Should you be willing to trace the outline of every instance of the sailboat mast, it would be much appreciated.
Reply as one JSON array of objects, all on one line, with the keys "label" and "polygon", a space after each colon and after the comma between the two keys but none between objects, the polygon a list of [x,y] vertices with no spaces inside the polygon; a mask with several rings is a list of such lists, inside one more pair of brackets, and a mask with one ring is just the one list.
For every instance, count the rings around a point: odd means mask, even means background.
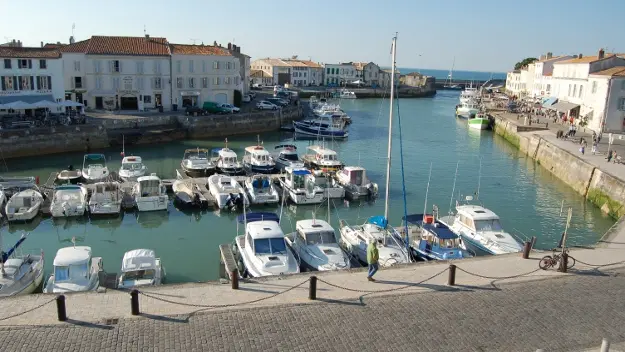
[{"label": "sailboat mast", "polygon": [[390,100],[389,118],[388,135],[387,167],[386,174],[385,204],[384,216],[388,224],[389,212],[390,184],[391,163],[392,141],[392,132],[393,112],[394,94],[395,86],[396,52],[396,47],[397,33],[392,42],[392,62],[391,77]]}]

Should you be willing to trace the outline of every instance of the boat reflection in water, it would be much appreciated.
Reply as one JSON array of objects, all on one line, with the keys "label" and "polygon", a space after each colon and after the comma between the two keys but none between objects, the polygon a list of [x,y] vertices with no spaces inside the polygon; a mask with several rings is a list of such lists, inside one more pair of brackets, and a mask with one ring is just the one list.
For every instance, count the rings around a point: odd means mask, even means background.
[{"label": "boat reflection in water", "polygon": [[35,230],[43,220],[42,216],[39,214],[29,221],[19,222],[9,222],[6,229],[8,233],[14,233],[31,232]]},{"label": "boat reflection in water", "polygon": [[169,211],[158,211],[156,212],[139,212],[135,213],[136,218],[141,227],[146,228],[157,228],[169,220]]}]

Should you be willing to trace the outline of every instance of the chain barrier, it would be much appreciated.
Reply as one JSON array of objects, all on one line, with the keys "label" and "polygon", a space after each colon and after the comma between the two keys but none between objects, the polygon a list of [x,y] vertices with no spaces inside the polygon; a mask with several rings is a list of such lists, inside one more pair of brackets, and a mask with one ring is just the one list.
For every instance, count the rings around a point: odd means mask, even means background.
[{"label": "chain barrier", "polygon": [[395,288],[383,290],[366,290],[354,289],[339,285],[331,283],[322,279],[317,278],[318,281],[326,284],[332,287],[352,292],[372,294],[375,293],[383,293],[397,291],[401,290],[421,284],[430,280],[442,274],[448,270],[446,267],[445,269],[425,279],[418,282],[412,283],[402,286]]},{"label": "chain barrier", "polygon": [[160,301],[167,303],[190,307],[201,308],[221,308],[232,307],[242,305],[251,304],[266,300],[286,293],[299,287],[310,281],[307,279],[295,286],[289,288],[285,290],[266,297],[261,298],[249,301],[229,304],[219,305],[207,305],[188,303],[174,301],[158,297],[154,295],[141,291],[138,292],[144,296]]},{"label": "chain barrier", "polygon": [[55,297],[39,305],[25,311],[18,313],[14,314],[10,316],[0,318],[0,321],[2,321],[14,318],[28,313],[43,307],[48,304],[54,302],[56,299],[56,297]]},{"label": "chain barrier", "polygon": [[456,269],[461,271],[467,274],[478,277],[486,279],[499,280],[510,279],[530,275],[537,272],[543,270],[541,269],[536,269],[532,271],[515,275],[498,277],[490,276],[483,275],[470,272],[456,265]]},{"label": "chain barrier", "polygon": [[625,261],[613,262],[615,263],[599,264],[601,265],[587,263],[575,258],[576,262],[587,266],[592,267],[599,268],[609,266],[621,264],[625,263]]}]

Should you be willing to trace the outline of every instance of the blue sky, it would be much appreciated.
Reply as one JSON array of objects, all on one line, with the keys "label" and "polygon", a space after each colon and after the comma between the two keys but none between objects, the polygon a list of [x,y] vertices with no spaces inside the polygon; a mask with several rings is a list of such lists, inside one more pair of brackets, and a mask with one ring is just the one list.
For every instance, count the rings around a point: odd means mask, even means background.
[{"label": "blue sky", "polygon": [[595,54],[600,47],[625,53],[625,0],[586,1],[578,0],[527,0],[523,1],[469,0],[424,1],[420,0],[386,1],[360,0],[329,1],[267,0],[216,1],[208,0],[167,1],[163,0],[123,0],[92,1],[64,0],[60,1],[32,0],[27,3],[11,0],[0,0],[0,12],[7,14],[23,14],[26,10],[28,15],[3,16],[0,26],[0,40],[19,39],[29,46],[38,46],[40,42],[67,42],[72,32],[72,23],[76,24],[75,35],[78,41],[93,35],[115,35],[142,36],[145,27],[150,35],[167,37],[170,42],[208,44],[216,41],[224,45],[233,41],[253,58],[298,56],[320,62],[359,61],[373,61],[384,67],[390,64],[390,41],[395,31],[399,32],[398,49],[398,67],[449,69],[455,56],[457,70],[506,71],[523,58],[551,51],[555,54]]}]

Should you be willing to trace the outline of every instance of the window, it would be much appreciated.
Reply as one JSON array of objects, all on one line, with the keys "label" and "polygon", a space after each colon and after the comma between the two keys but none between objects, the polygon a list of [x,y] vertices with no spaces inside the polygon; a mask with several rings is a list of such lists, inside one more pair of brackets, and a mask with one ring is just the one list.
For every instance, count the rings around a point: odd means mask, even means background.
[{"label": "window", "polygon": [[577,87],[576,83],[573,87],[573,91],[572,96],[575,97],[576,95]]},{"label": "window", "polygon": [[4,68],[7,69],[11,69],[11,59],[4,59]]},{"label": "window", "polygon": [[139,90],[143,90],[144,88],[144,81],[143,77],[139,77],[135,80],[137,80],[137,89]]},{"label": "window", "polygon": [[18,68],[32,68],[32,60],[26,59],[19,59],[18,62]]},{"label": "window", "polygon": [[195,84],[193,76],[192,78],[191,76],[188,80],[188,87],[191,88],[195,88]]},{"label": "window", "polygon": [[47,61],[42,59],[43,60],[39,60],[39,68],[42,69],[47,69]]},{"label": "window", "polygon": [[102,77],[96,77],[95,81],[95,85],[96,89],[102,89]]},{"label": "window", "polygon": [[235,85],[239,85],[239,77],[237,77],[239,76],[235,77]]},{"label": "window", "polygon": [[224,84],[230,84],[231,80],[230,81],[230,77],[225,77],[224,82]]},{"label": "window", "polygon": [[572,86],[573,85],[569,84],[568,89],[568,96],[571,96]]},{"label": "window", "polygon": [[207,77],[203,77],[202,80],[202,88],[208,88],[208,79]]},{"label": "window", "polygon": [[548,84],[546,86],[546,90],[548,93],[551,89],[551,86],[552,85]]},{"label": "window", "polygon": [[74,71],[79,72],[80,72],[80,61],[74,61]]},{"label": "window", "polygon": [[177,83],[176,81],[177,87],[178,88],[183,88],[183,78],[179,78],[181,77],[177,78]]},{"label": "window", "polygon": [[227,62],[227,66],[226,64],[227,67],[226,67],[229,71],[231,68],[231,62]]},{"label": "window", "polygon": [[176,63],[176,69],[177,73],[181,73],[182,70],[181,67],[182,64],[180,60],[177,60]]},{"label": "window", "polygon": [[283,238],[265,238],[263,239],[258,239],[254,240],[254,249],[256,254],[287,254],[287,251],[285,241]]},{"label": "window", "polygon": [[215,61],[214,63],[213,61],[213,69],[219,69],[219,62]]},{"label": "window", "polygon": [[220,80],[219,77],[214,77],[213,80],[213,85],[218,85],[220,84]]},{"label": "window", "polygon": [[206,72],[206,68],[207,64],[206,66],[206,61],[202,61],[202,72],[204,73]]},{"label": "window", "polygon": [[112,60],[111,63],[111,72],[115,72],[117,73],[121,72],[121,64],[119,60]]},{"label": "window", "polygon": [[330,74],[330,68],[327,68],[327,74]]},{"label": "window", "polygon": [[155,61],[154,66],[154,71],[155,73],[159,73],[160,75],[161,71],[161,62],[159,61]]},{"label": "window", "polygon": [[624,111],[625,111],[625,98],[620,98],[619,101],[619,110]]},{"label": "window", "polygon": [[33,87],[32,86],[32,80],[31,76],[22,76],[20,77],[21,83],[21,90],[30,90],[35,88]]},{"label": "window", "polygon": [[303,72],[303,77],[306,77],[307,73],[305,72]]},{"label": "window", "polygon": [[477,220],[473,223],[475,223],[475,227],[477,231],[503,231],[502,227],[498,219],[491,219],[489,220]]},{"label": "window", "polygon": [[583,85],[580,85],[579,90],[579,96],[577,97],[582,98],[583,92]]},{"label": "window", "polygon": [[100,62],[99,60],[95,60],[93,61],[94,71],[95,73],[99,73],[100,71]]},{"label": "window", "polygon": [[144,63],[140,61],[136,62],[136,70],[138,74],[143,74],[144,72]]},{"label": "window", "polygon": [[[145,95],[143,96],[144,102],[144,103],[149,104],[151,103],[151,95]],[[139,166],[139,164],[132,164],[135,165]]]},{"label": "window", "polygon": [[189,63],[189,72],[192,72],[190,73],[194,72],[194,64],[193,60],[190,60]]},{"label": "window", "polygon": [[55,282],[61,282],[65,281],[69,279],[69,267],[65,266],[58,266],[54,268],[54,278]]},{"label": "window", "polygon": [[124,89],[127,90],[132,90],[133,88],[133,80],[131,79],[124,79]]},{"label": "window", "polygon": [[51,76],[39,76],[38,75],[36,85],[37,83],[37,89],[39,89],[46,90],[51,89]]},{"label": "window", "polygon": [[10,91],[17,90],[16,83],[16,81],[13,76],[5,76],[4,79],[2,86],[3,90]]},{"label": "window", "polygon": [[120,88],[120,78],[118,77],[111,77],[112,88],[116,90]]},{"label": "window", "polygon": [[153,86],[154,84],[153,88],[156,89],[162,89],[162,81],[160,77],[156,77],[155,79],[154,77]]},{"label": "window", "polygon": [[72,88],[83,88],[82,83],[82,77],[74,77],[73,84],[74,87]]}]

